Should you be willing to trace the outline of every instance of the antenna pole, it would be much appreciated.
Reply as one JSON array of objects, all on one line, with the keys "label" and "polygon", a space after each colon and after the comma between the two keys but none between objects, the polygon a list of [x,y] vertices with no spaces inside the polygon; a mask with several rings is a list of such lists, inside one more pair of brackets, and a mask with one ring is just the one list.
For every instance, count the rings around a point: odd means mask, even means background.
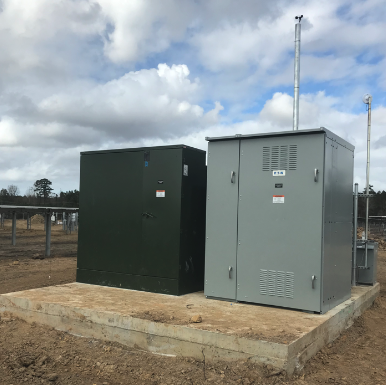
[{"label": "antenna pole", "polygon": [[370,145],[371,123],[371,106],[372,98],[373,97],[369,96],[368,101],[368,116],[367,139],[367,156],[366,179],[366,211],[365,234],[365,266],[367,269],[367,260],[368,262],[367,253],[368,232],[369,230],[369,183],[370,163]]},{"label": "antenna pole", "polygon": [[293,115],[293,130],[298,130],[299,118],[299,94],[300,72],[300,52],[301,30],[301,20],[303,15],[294,17],[300,22],[295,24],[295,51],[294,74],[294,92]]},{"label": "antenna pole", "polygon": [[358,183],[355,183],[354,188],[354,217],[353,238],[353,250],[352,269],[352,286],[357,286],[357,234],[358,212]]}]

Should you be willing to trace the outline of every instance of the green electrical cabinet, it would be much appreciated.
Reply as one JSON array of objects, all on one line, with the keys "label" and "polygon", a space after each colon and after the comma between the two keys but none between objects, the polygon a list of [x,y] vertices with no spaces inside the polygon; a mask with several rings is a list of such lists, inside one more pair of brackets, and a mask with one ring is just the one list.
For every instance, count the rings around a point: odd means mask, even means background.
[{"label": "green electrical cabinet", "polygon": [[81,153],[80,170],[80,195],[77,282],[176,295],[203,290],[204,275],[206,183],[206,152],[183,145],[171,146],[85,152]]}]

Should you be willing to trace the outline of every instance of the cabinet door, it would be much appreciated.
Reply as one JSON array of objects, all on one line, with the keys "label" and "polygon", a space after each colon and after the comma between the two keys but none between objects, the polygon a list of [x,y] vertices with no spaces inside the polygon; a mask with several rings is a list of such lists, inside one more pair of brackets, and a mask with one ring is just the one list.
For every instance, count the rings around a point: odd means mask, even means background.
[{"label": "cabinet door", "polygon": [[235,299],[236,293],[236,280],[237,226],[238,189],[239,179],[239,140],[210,142],[208,147],[208,168],[206,234],[205,275],[205,296],[229,299]]},{"label": "cabinet door", "polygon": [[325,156],[325,163],[326,167],[325,178],[325,188],[324,245],[323,268],[323,311],[328,311],[344,300],[350,297],[351,290],[352,236],[352,222],[353,206],[352,202],[353,168],[353,152],[343,147],[333,140],[326,137],[325,142],[326,149]]},{"label": "cabinet door", "polygon": [[110,152],[95,154],[85,154],[81,156],[80,195],[80,221],[78,251],[78,267],[84,269],[134,274],[138,274],[140,269],[142,251],[141,238],[142,214],[143,152],[124,152],[116,153]]},{"label": "cabinet door", "polygon": [[153,149],[145,152],[143,162],[143,188],[142,241],[142,254],[140,275],[177,279],[179,271],[180,227],[181,203],[181,182],[183,173],[182,164],[182,149],[173,149],[161,150]]},{"label": "cabinet door", "polygon": [[[324,134],[316,135],[254,139],[241,141],[240,167],[240,194],[238,220],[238,255],[237,300],[320,312],[321,308],[321,268],[323,205]],[[318,172],[315,179],[315,168]]]}]

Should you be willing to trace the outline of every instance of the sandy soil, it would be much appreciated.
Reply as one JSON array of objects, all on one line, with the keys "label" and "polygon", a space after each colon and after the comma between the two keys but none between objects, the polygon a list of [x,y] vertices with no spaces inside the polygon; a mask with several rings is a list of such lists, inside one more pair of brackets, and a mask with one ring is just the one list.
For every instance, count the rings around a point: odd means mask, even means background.
[{"label": "sandy soil", "polygon": [[[381,295],[372,308],[367,311],[336,341],[323,349],[318,355],[308,362],[303,371],[291,379],[270,367],[249,362],[221,363],[214,364],[205,362],[205,357],[198,361],[197,360],[158,356],[119,345],[72,336],[49,328],[27,323],[8,317],[2,317],[0,324],[0,384],[8,385],[31,384],[95,384],[99,385],[128,384],[287,384],[295,385],[334,384],[367,385],[386,384],[386,301],[385,297],[386,271],[386,252],[379,253],[379,267],[378,276],[381,283]],[[10,229],[0,230],[0,293],[8,292],[74,281],[75,276],[76,234],[69,236],[65,235],[58,230],[53,231],[53,253],[56,257],[49,259],[30,259],[35,254],[44,252],[44,232],[38,229],[18,234],[18,245],[13,249],[10,245]]]}]

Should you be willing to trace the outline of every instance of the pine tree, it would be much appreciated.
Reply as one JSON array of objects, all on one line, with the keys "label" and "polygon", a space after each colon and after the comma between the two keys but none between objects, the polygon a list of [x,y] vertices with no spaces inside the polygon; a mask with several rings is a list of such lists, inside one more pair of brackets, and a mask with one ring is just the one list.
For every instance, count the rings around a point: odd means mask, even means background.
[{"label": "pine tree", "polygon": [[41,198],[43,198],[43,203],[45,203],[46,199],[50,197],[51,193],[52,190],[53,192],[53,188],[51,188],[52,182],[45,178],[44,179],[38,180],[34,183],[34,190],[37,196]]}]

